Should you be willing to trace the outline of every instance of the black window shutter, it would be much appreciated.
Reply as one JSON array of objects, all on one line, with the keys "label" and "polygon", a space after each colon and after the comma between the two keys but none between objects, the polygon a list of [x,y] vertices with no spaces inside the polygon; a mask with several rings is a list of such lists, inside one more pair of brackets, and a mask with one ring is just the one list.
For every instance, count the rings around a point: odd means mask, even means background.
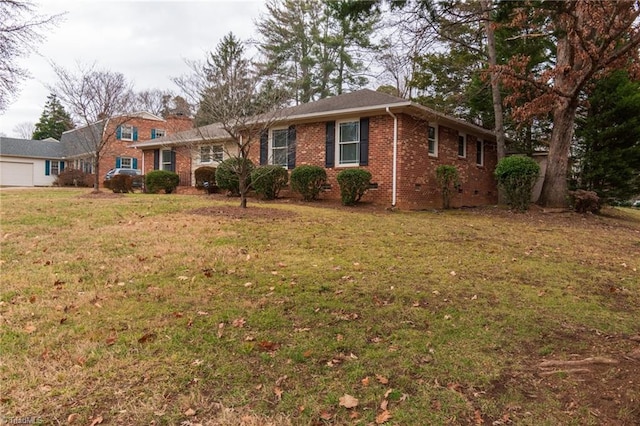
[{"label": "black window shutter", "polygon": [[268,132],[267,130],[263,130],[260,135],[260,165],[267,165],[268,163]]},{"label": "black window shutter", "polygon": [[176,152],[177,151],[173,150],[171,152],[171,164],[170,171],[172,172],[176,172]]},{"label": "black window shutter", "polygon": [[159,170],[160,166],[159,162],[160,156],[160,151],[161,150],[157,149],[153,151],[154,156],[154,160],[153,164],[154,170]]},{"label": "black window shutter", "polygon": [[368,166],[369,141],[369,118],[360,118],[360,154],[359,165],[364,166]]},{"label": "black window shutter", "polygon": [[296,164],[296,130],[295,126],[290,126],[288,129],[288,138],[287,167],[289,169],[294,169]]},{"label": "black window shutter", "polygon": [[325,163],[325,167],[330,168],[334,167],[335,151],[335,121],[331,121],[326,123],[326,137],[325,156],[326,154]]}]

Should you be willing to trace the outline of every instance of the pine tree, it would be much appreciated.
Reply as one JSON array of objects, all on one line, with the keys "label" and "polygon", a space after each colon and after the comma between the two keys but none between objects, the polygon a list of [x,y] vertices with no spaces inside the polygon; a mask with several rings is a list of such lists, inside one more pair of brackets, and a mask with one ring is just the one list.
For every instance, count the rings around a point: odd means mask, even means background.
[{"label": "pine tree", "polygon": [[627,71],[620,70],[598,80],[588,98],[588,107],[585,115],[577,123],[579,172],[578,184],[580,188],[596,191],[599,196],[607,200],[625,200],[640,194],[640,81],[630,81]]},{"label": "pine tree", "polygon": [[75,127],[70,116],[66,111],[55,94],[50,94],[47,98],[46,104],[38,122],[36,123],[32,138],[35,140],[41,140],[49,138],[60,140],[62,133]]}]

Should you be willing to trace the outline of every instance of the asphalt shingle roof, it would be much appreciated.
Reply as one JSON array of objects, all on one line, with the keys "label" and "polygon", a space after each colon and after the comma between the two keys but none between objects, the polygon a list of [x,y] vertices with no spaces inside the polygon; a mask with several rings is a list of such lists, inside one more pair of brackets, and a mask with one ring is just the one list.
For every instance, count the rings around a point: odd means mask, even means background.
[{"label": "asphalt shingle roof", "polygon": [[0,155],[4,156],[23,157],[41,158],[48,159],[58,159],[64,157],[64,145],[54,139],[42,140],[35,140],[12,138],[4,137],[0,137]]},{"label": "asphalt shingle roof", "polygon": [[73,157],[93,153],[97,144],[101,139],[106,120],[103,120],[84,127],[67,131],[62,134],[61,143],[64,147],[65,151],[64,150],[65,157]]}]

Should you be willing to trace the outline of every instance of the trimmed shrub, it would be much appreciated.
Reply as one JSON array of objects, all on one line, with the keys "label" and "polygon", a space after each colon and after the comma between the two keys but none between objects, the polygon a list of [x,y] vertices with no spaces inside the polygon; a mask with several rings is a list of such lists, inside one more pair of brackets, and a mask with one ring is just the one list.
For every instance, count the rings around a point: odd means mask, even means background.
[{"label": "trimmed shrub", "polygon": [[229,191],[229,195],[234,196],[240,196],[239,177],[238,173],[243,162],[247,171],[247,180],[246,184],[248,188],[251,183],[251,173],[254,168],[254,166],[250,159],[243,159],[239,157],[235,157],[222,161],[217,167],[215,175],[215,180],[217,187]]},{"label": "trimmed shrub", "polygon": [[277,198],[281,189],[287,185],[289,178],[287,170],[281,166],[275,165],[266,165],[254,169],[251,174],[251,184],[257,194],[261,195],[266,200],[271,200]]},{"label": "trimmed shrub", "polygon": [[599,212],[601,205],[600,199],[596,192],[579,189],[575,191],[570,191],[569,194],[571,200],[571,204],[574,210],[579,213],[595,213]]},{"label": "trimmed shrub", "polygon": [[498,184],[504,191],[507,202],[512,209],[522,212],[528,210],[532,194],[532,190],[538,178],[540,172],[540,168],[536,161],[529,157],[521,156],[510,156],[500,160],[494,172]]},{"label": "trimmed shrub", "polygon": [[55,181],[53,185],[62,186],[69,186],[88,187],[93,185],[92,175],[76,169],[66,169],[60,172]]},{"label": "trimmed shrub", "polygon": [[168,194],[174,192],[179,184],[179,177],[177,173],[164,170],[155,170],[148,173],[145,177],[145,181],[146,191],[152,193],[156,193],[161,190]]},{"label": "trimmed shrub", "polygon": [[361,169],[346,169],[337,174],[337,180],[340,186],[341,200],[343,205],[348,206],[356,204],[369,188],[372,175],[369,171]]},{"label": "trimmed shrub", "polygon": [[296,191],[302,195],[304,201],[311,201],[317,199],[326,181],[327,177],[325,169],[319,166],[307,165],[303,165],[295,168],[292,172],[290,177],[292,190]]},{"label": "trimmed shrub", "polygon": [[210,194],[216,192],[217,188],[215,176],[216,172],[216,168],[208,166],[203,166],[198,168],[194,172],[195,180],[195,184],[196,188],[206,190]]},{"label": "trimmed shrub", "polygon": [[115,175],[109,180],[104,182],[104,187],[111,189],[115,193],[126,193],[133,192],[133,177],[128,175]]},{"label": "trimmed shrub", "polygon": [[443,198],[443,209],[449,209],[450,207],[451,195],[453,191],[459,184],[459,175],[456,167],[452,165],[441,165],[436,168],[436,180],[441,190]]}]

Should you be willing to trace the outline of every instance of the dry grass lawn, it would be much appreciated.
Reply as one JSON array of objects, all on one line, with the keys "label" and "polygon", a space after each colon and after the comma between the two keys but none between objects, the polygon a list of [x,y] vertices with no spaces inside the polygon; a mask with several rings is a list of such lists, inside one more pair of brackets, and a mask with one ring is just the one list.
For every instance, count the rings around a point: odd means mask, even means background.
[{"label": "dry grass lawn", "polygon": [[631,209],[608,209],[601,216],[539,212],[513,214],[497,207],[439,212],[390,212],[369,206],[344,208],[325,202],[306,204],[293,201],[251,202],[248,211],[238,210],[236,200],[200,195],[89,195],[86,189],[0,190],[1,215],[0,360],[0,419],[32,417],[43,424],[184,425],[325,425],[334,424],[445,425],[640,425],[640,213]]}]

